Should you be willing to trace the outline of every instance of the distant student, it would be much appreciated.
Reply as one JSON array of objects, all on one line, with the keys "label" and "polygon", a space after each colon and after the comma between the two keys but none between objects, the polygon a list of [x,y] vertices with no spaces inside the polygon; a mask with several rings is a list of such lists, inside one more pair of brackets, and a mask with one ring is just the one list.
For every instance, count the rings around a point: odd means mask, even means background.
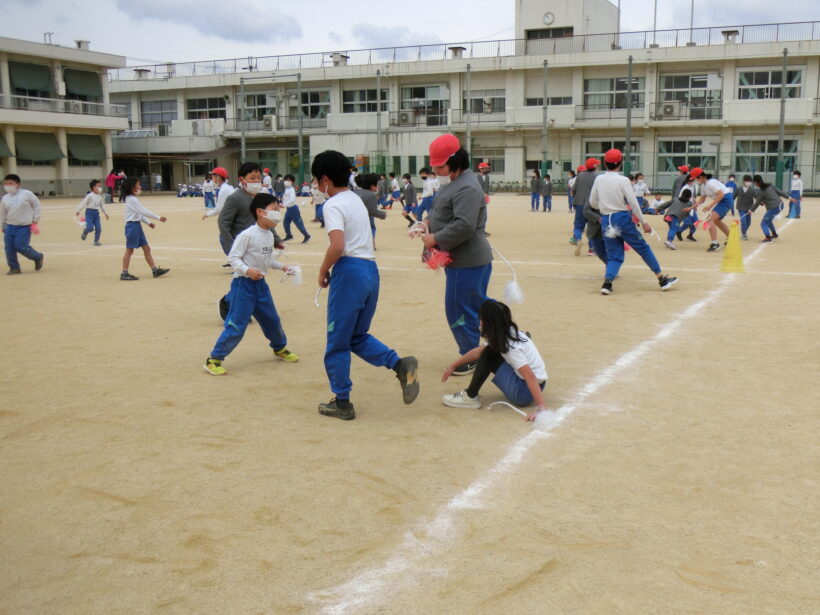
[{"label": "distant student", "polygon": [[315,208],[315,217],[313,221],[320,223],[320,228],[324,228],[323,206],[326,200],[326,196],[318,188],[318,183],[314,177],[311,184],[311,198]]},{"label": "distant student", "polygon": [[403,189],[403,202],[402,215],[408,222],[408,228],[414,225],[418,220],[414,219],[413,214],[416,210],[417,206],[417,193],[415,187],[412,182],[410,174],[406,174],[402,177]]},{"label": "distant student", "polygon": [[730,210],[731,215],[735,217],[735,209],[734,198],[736,195],[738,188],[736,181],[736,177],[734,174],[730,174],[727,179],[725,186],[732,191],[733,202],[732,207]]},{"label": "distant student", "polygon": [[[578,174],[572,178],[572,185],[568,189],[568,193],[571,197],[575,208],[572,235],[569,240],[570,244],[575,246],[575,255],[579,256],[581,252],[583,243],[582,239],[585,226],[588,224],[588,219],[584,212],[595,181],[598,175],[599,159],[590,157],[586,160],[584,165],[578,167]],[[589,247],[594,250],[594,246]]]},{"label": "distant student", "polygon": [[[147,222],[147,217],[164,223],[167,219],[150,211],[139,202],[138,197],[142,193],[142,188],[138,178],[128,178],[123,183],[122,190],[125,195],[125,226],[126,246],[120,280],[125,281],[135,281],[139,279],[129,273],[130,260],[135,249],[142,248],[146,262],[151,268],[153,277],[157,278],[169,272],[168,268],[160,268],[154,262],[150,248],[142,228],[142,221]],[[154,223],[148,222],[149,228],[155,228]]]},{"label": "distant student", "polygon": [[291,231],[291,223],[293,223],[303,236],[302,244],[306,244],[310,241],[311,237],[305,227],[298,204],[296,200],[296,194],[293,185],[295,177],[289,174],[284,176],[284,183],[285,191],[282,203],[286,208],[284,223],[285,236],[282,241],[287,241],[293,238]]},{"label": "distant student", "polygon": [[389,173],[390,190],[390,194],[391,200],[389,205],[384,208],[386,209],[392,209],[393,203],[401,200],[402,196],[402,192],[398,181],[394,172]]},{"label": "distant student", "polygon": [[157,173],[153,175],[154,181],[154,191],[162,191],[162,178],[161,174]]},{"label": "distant student", "polygon": [[379,176],[377,195],[377,201],[379,207],[385,207],[388,203],[389,187],[387,179],[386,174],[382,173]]},{"label": "distant student", "polygon": [[748,230],[750,227],[752,219],[752,210],[754,206],[755,197],[757,196],[758,190],[753,184],[753,179],[751,175],[744,175],[742,184],[735,193],[735,206],[740,217],[741,237],[742,240],[748,240]]},{"label": "distant student", "polygon": [[[215,167],[211,173],[217,195],[215,208],[207,211],[203,214],[202,219],[205,220],[210,217],[219,216],[228,198],[236,189],[229,183],[229,176],[227,170],[222,167]],[[226,256],[230,250],[230,244],[225,241],[221,232],[219,238],[220,245]],[[229,267],[231,264],[224,264],[223,267]]]},{"label": "distant student", "polygon": [[94,246],[101,246],[100,240],[101,232],[100,210],[108,221],[109,217],[104,208],[104,200],[102,184],[99,180],[92,180],[89,185],[90,191],[84,198],[79,205],[75,215],[78,216],[84,208],[85,226],[81,235],[81,240],[85,240],[88,234],[94,231]]},{"label": "distant student", "polygon": [[[485,203],[489,204],[490,200],[490,176],[489,178],[490,170],[490,165],[486,162],[481,162],[478,166],[479,174],[476,176],[485,195]],[[432,174],[434,179],[436,177]]]},{"label": "distant student", "polygon": [[[657,209],[659,205],[661,205],[664,201],[660,194],[656,194],[653,201],[647,209],[646,213],[653,215],[659,213]],[[672,195],[673,199],[675,195]]]},{"label": "distant student", "polygon": [[541,189],[541,178],[539,170],[535,169],[533,172],[530,182],[531,206],[531,212],[536,212],[539,210]]},{"label": "distant student", "polygon": [[760,243],[772,243],[774,239],[780,238],[774,225],[774,220],[779,213],[783,210],[783,205],[779,197],[789,198],[790,202],[794,202],[794,198],[787,193],[764,181],[761,175],[755,175],[753,179],[754,183],[760,191],[755,198],[755,203],[751,211],[755,211],[761,203],[765,205],[766,209],[766,213],[761,222],[761,227],[764,234],[764,239]]},{"label": "distant student", "polygon": [[4,189],[5,193],[0,201],[0,224],[3,230],[6,260],[9,267],[8,275],[20,274],[21,270],[17,255],[18,253],[33,261],[35,266],[35,272],[43,268],[44,255],[31,247],[30,243],[32,231],[32,225],[39,222],[41,214],[41,205],[39,200],[32,192],[21,188],[21,178],[15,174],[7,174],[4,179]]},{"label": "distant student", "polygon": [[105,181],[107,190],[106,199],[107,197],[107,203],[113,203],[117,188],[119,178],[117,174],[115,169],[112,169],[106,177]]},{"label": "distant student", "polygon": [[566,184],[567,188],[567,196],[569,209],[569,213],[573,213],[574,199],[573,193],[572,189],[574,185],[576,176],[576,172],[572,170],[569,170]]},{"label": "distant student", "polygon": [[673,242],[677,235],[680,240],[679,227],[681,221],[687,218],[694,205],[691,200],[693,195],[689,189],[683,189],[681,195],[657,206],[657,211],[661,212],[666,211],[669,225],[669,228],[665,245],[668,249],[677,250]]},{"label": "distant student", "polygon": [[327,343],[324,361],[331,389],[335,397],[328,402],[319,404],[319,414],[344,420],[355,419],[354,407],[350,400],[352,385],[350,378],[350,356],[352,352],[372,365],[385,367],[394,371],[401,386],[404,404],[411,404],[420,393],[417,376],[418,362],[413,356],[400,358],[397,353],[370,334],[369,329],[377,307],[380,281],[373,248],[373,239],[366,209],[360,198],[348,189],[349,160],[341,153],[336,151],[326,151],[316,156],[311,167],[312,175],[317,178],[321,190],[330,196],[323,209],[330,243],[319,270],[318,283],[321,288],[329,288],[327,323]]},{"label": "distant student", "polygon": [[214,209],[216,205],[215,198],[215,186],[212,175],[207,174],[203,183],[203,190],[204,204],[206,209]]},{"label": "distant student", "polygon": [[284,197],[285,187],[283,178],[281,174],[277,174],[272,184],[273,193],[281,203]]},{"label": "distant student", "polygon": [[387,215],[385,211],[379,209],[376,195],[378,178],[375,174],[358,174],[356,177],[357,188],[353,191],[363,202],[368,212],[370,224],[374,241],[374,250],[375,248],[375,241],[376,229],[375,218],[386,219]]},{"label": "distant student", "polygon": [[492,381],[513,405],[525,407],[535,403],[537,408],[526,417],[528,421],[533,421],[539,412],[546,410],[542,393],[547,383],[548,376],[545,364],[538,350],[527,333],[521,331],[513,320],[508,306],[500,302],[489,300],[482,304],[479,311],[481,336],[488,344],[478,346],[459,358],[446,369],[441,380],[445,383],[458,367],[469,362],[478,362],[468,387],[460,392],[443,396],[443,402],[447,407],[480,409],[482,405],[479,391],[490,375],[494,374]]},{"label": "distant student", "polygon": [[801,172],[796,170],[793,174],[790,187],[790,193],[789,218],[801,218],[801,208],[803,189],[802,175]]},{"label": "distant student", "polygon": [[433,204],[434,191],[432,180],[428,177],[432,174],[429,169],[425,167],[420,170],[419,174],[422,181],[422,193],[421,200],[415,212],[415,216],[418,221],[422,221],[425,213],[431,211]]},{"label": "distant student", "polygon": [[645,176],[641,173],[636,173],[633,187],[637,201],[643,213],[647,213],[648,204],[646,200],[645,195],[650,191],[645,181]]},{"label": "distant student", "polygon": [[119,202],[124,203],[127,195],[125,193],[122,188],[127,177],[127,176],[123,170],[120,170],[117,176],[117,188],[119,192]]},{"label": "distant student", "polygon": [[732,208],[734,204],[734,192],[711,175],[706,174],[702,168],[696,167],[690,171],[690,176],[700,186],[704,200],[711,199],[710,203],[703,208],[703,212],[707,214],[708,230],[711,240],[710,246],[706,252],[714,252],[719,250],[720,245],[717,239],[717,229],[720,229],[728,238],[729,230],[723,219]]},{"label": "distant student", "polygon": [[551,212],[552,204],[552,184],[550,175],[546,174],[541,182],[540,193],[542,199],[543,209],[544,212]]},{"label": "distant student", "polygon": [[263,171],[262,186],[263,190],[269,194],[274,195],[273,182],[270,172],[270,169],[266,168]]}]

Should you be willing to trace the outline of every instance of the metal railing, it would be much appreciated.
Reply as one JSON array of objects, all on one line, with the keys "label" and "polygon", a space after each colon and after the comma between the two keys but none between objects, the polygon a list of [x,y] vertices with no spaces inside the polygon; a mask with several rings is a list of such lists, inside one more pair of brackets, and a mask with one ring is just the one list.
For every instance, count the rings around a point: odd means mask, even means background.
[{"label": "metal railing", "polygon": [[13,95],[9,96],[0,96],[0,105],[4,108],[21,110],[78,114],[120,117],[128,117],[127,105],[109,103],[109,104],[67,99],[55,99]]},{"label": "metal railing", "polygon": [[507,116],[505,111],[497,112],[470,112],[460,109],[451,109],[451,123],[456,124],[466,124],[468,117],[471,123],[475,125],[486,124],[501,124],[506,123]]},{"label": "metal railing", "polygon": [[655,103],[652,119],[657,121],[678,120],[715,120],[722,119],[723,115],[723,106],[721,102],[701,105],[695,105],[674,101],[667,101]]},{"label": "metal railing", "polygon": [[[615,108],[609,105],[575,105],[575,120],[625,120],[627,116],[627,108]],[[643,120],[645,111],[645,106],[633,106],[631,110],[631,115],[634,120]]]},{"label": "metal railing", "polygon": [[[794,41],[820,40],[820,21],[746,25],[582,35],[556,39],[539,39],[533,40],[515,39],[366,49],[287,55],[251,57],[182,63],[171,63],[137,66],[109,70],[109,79],[113,81],[145,80],[195,76],[275,71],[289,71],[349,65],[367,65],[387,63],[445,60],[452,58],[451,47],[463,47],[462,59],[470,59],[532,55],[565,54],[605,51],[616,49],[633,50],[655,47],[669,48],[676,47],[739,44],[774,43]],[[339,56],[346,56],[344,62],[339,62]]]},{"label": "metal railing", "polygon": [[420,128],[427,127],[442,127],[448,125],[448,115],[446,112],[437,114],[427,113],[422,110],[401,110],[399,111],[390,111],[389,114],[390,119],[388,124],[392,127]]},{"label": "metal railing", "polygon": [[816,116],[820,116],[820,98],[816,98],[818,99],[815,99],[815,104],[814,115]]}]

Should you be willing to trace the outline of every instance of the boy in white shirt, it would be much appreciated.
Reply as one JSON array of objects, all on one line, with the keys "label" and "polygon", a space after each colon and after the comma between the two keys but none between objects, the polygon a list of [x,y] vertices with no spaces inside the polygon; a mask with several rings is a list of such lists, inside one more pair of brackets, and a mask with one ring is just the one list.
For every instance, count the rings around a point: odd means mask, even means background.
[{"label": "boy in white shirt", "polygon": [[311,167],[312,175],[317,179],[319,190],[330,196],[324,205],[324,216],[330,243],[320,268],[318,281],[320,288],[330,287],[328,302],[327,329],[327,342],[324,361],[331,389],[335,397],[328,402],[319,405],[319,414],[350,421],[355,418],[354,406],[350,401],[350,355],[351,351],[370,364],[394,370],[402,388],[404,404],[411,404],[420,392],[417,376],[418,361],[412,356],[400,358],[397,353],[370,334],[369,329],[377,306],[380,283],[368,213],[360,197],[348,189],[349,160],[338,151],[326,151],[316,156]]},{"label": "boy in white shirt", "polygon": [[215,199],[214,188],[215,188],[212,174],[207,174],[203,183],[203,193],[205,208],[207,209],[211,209],[215,208]]},{"label": "boy in white shirt", "polygon": [[34,262],[36,271],[42,270],[44,256],[31,247],[30,242],[32,230],[32,225],[39,221],[41,213],[41,205],[38,198],[31,192],[20,187],[21,183],[20,177],[15,174],[7,174],[4,179],[4,187],[5,193],[0,202],[0,224],[3,230],[6,260],[9,267],[7,275],[20,274],[21,270],[17,255],[21,254]]},{"label": "boy in white shirt", "polygon": [[274,351],[275,356],[288,363],[298,362],[298,357],[287,348],[287,339],[265,278],[269,269],[281,270],[288,274],[292,268],[277,261],[272,230],[282,218],[278,200],[268,193],[259,193],[252,201],[249,207],[258,222],[236,236],[228,258],[234,270],[229,297],[230,308],[224,323],[224,328],[203,368],[209,374],[218,376],[227,373],[222,363],[241,341],[252,316],[256,319]]},{"label": "boy in white shirt", "polygon": [[645,181],[643,173],[637,173],[635,176],[635,181],[633,185],[633,189],[640,208],[643,213],[647,213],[647,205],[645,195],[650,191]]},{"label": "boy in white shirt", "polygon": [[289,174],[284,176],[284,196],[282,204],[286,207],[286,212],[284,218],[284,224],[285,236],[283,242],[293,238],[291,231],[291,223],[295,224],[297,228],[303,236],[302,244],[308,243],[311,238],[304,225],[299,206],[296,201],[296,193],[293,186],[295,179],[294,175]]},{"label": "boy in white shirt", "polygon": [[803,189],[803,184],[800,171],[795,170],[791,181],[790,190],[790,200],[789,207],[789,218],[801,218],[801,205]]},{"label": "boy in white shirt", "polygon": [[102,183],[98,180],[92,180],[89,185],[90,191],[84,198],[77,210],[75,215],[79,216],[80,212],[85,208],[85,227],[81,235],[81,240],[85,240],[88,234],[94,231],[95,235],[94,246],[100,246],[101,225],[99,213],[101,211],[109,221],[109,217],[104,208],[104,200],[102,188]]},{"label": "boy in white shirt", "polygon": [[263,171],[264,173],[262,182],[264,190],[268,192],[269,194],[273,194],[273,181],[270,174],[270,169],[266,168]]},{"label": "boy in white shirt", "polygon": [[145,259],[151,268],[153,277],[157,278],[169,272],[168,268],[160,268],[154,262],[150,248],[142,228],[142,223],[146,222],[150,228],[155,228],[154,224],[148,221],[148,217],[164,223],[167,219],[152,212],[143,206],[137,198],[141,193],[142,189],[138,178],[127,178],[122,184],[122,193],[125,197],[125,225],[126,249],[123,258],[123,267],[120,277],[120,281],[135,281],[139,279],[129,273],[130,260],[135,249],[142,248]]}]

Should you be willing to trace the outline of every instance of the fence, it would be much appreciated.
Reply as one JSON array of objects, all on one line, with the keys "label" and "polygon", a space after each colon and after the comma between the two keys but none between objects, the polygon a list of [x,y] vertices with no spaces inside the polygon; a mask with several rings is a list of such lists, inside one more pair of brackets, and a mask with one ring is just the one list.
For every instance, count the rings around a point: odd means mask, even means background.
[{"label": "fence", "polygon": [[127,105],[118,104],[108,104],[69,99],[55,99],[13,95],[4,97],[0,94],[0,107],[10,109],[47,112],[68,113],[122,117],[128,117]]}]

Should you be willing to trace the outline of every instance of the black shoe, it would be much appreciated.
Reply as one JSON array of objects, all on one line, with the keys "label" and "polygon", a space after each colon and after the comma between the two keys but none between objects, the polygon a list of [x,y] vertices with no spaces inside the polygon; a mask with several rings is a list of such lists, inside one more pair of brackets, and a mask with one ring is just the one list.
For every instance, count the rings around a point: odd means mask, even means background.
[{"label": "black shoe", "polygon": [[9,269],[9,272],[8,270],[7,275],[13,275],[20,274],[23,272],[19,269]]},{"label": "black shoe", "polygon": [[85,241],[86,238],[89,232],[84,230],[81,235],[81,240]]},{"label": "black shoe", "polygon": [[613,291],[612,280],[606,279],[602,285],[600,292],[604,295],[610,295]]},{"label": "black shoe", "polygon": [[35,261],[35,271],[37,271],[41,270],[43,266],[44,256],[41,256],[40,259]]},{"label": "black shoe", "polygon": [[160,277],[164,275],[170,271],[170,269],[164,268],[159,268],[159,267],[153,270],[152,271],[153,277],[156,278]]},{"label": "black shoe", "polygon": [[683,241],[683,237],[682,232],[681,232],[676,233],[676,234],[678,241]]},{"label": "black shoe", "polygon": [[310,234],[309,236],[308,234],[303,240],[301,243],[301,244],[305,244],[309,242],[311,238]]},{"label": "black shoe", "polygon": [[287,235],[281,240],[284,241],[288,241],[294,238],[293,237],[292,235]]},{"label": "black shoe", "polygon": [[661,290],[664,291],[666,290],[676,283],[679,280],[673,276],[668,276],[664,275],[659,278],[658,279]]},{"label": "black shoe", "polygon": [[685,238],[689,241],[695,242],[697,241],[694,237],[694,236],[690,234]]},{"label": "black shoe", "polygon": [[131,273],[125,272],[127,273],[121,273],[120,278],[121,281],[135,281],[139,279],[139,278],[130,274]]},{"label": "black shoe", "polygon": [[707,252],[714,252],[719,250],[720,246],[721,245],[717,242],[712,242],[707,250]]},{"label": "black shoe", "polygon": [[226,321],[229,311],[229,303],[224,296],[218,300],[218,310],[219,316],[222,321]]},{"label": "black shoe", "polygon": [[397,378],[398,378],[402,388],[403,400],[405,404],[411,404],[418,396],[420,387],[417,378],[418,361],[415,357],[410,356],[401,358],[395,369]]},{"label": "black shoe", "polygon": [[466,376],[471,374],[474,372],[477,365],[477,361],[473,361],[462,365],[455,369],[452,374],[454,376]]},{"label": "black shoe", "polygon": [[226,263],[221,266],[224,268],[230,268],[231,266],[231,264],[230,263]]},{"label": "black shoe", "polygon": [[324,416],[333,417],[343,420],[351,420],[355,419],[355,413],[353,404],[348,401],[340,401],[335,398],[326,403],[320,403],[318,409],[319,413]]},{"label": "black shoe", "polygon": [[777,232],[773,232],[772,234],[772,238],[775,239],[779,238],[779,234]]}]

